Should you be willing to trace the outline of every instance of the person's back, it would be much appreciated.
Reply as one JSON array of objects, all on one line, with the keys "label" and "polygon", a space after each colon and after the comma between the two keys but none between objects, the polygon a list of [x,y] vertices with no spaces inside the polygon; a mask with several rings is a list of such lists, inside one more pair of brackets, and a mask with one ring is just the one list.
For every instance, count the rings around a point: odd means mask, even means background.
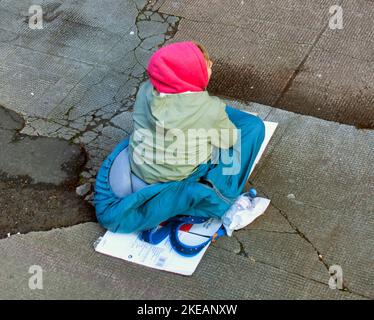
[{"label": "person's back", "polygon": [[181,180],[187,177],[195,171],[199,164],[207,162],[212,158],[212,146],[223,149],[227,149],[235,143],[237,136],[235,125],[231,122],[225,110],[226,104],[216,97],[211,97],[205,89],[209,81],[211,70],[211,62],[205,50],[193,42],[179,42],[159,49],[150,59],[147,70],[150,80],[144,83],[138,92],[135,104],[133,117],[134,121],[134,132],[131,136],[129,145],[130,161],[132,172],[147,183],[163,182]]},{"label": "person's back", "polygon": [[130,138],[122,141],[104,161],[97,176],[95,188],[95,201],[96,215],[100,224],[112,232],[123,232],[128,233],[151,229],[176,216],[190,216],[204,218],[222,218],[228,211],[225,221],[231,231],[244,225],[237,225],[237,221],[250,221],[244,217],[250,213],[246,208],[233,211],[228,209],[237,201],[245,186],[265,136],[264,122],[258,117],[225,105],[220,99],[209,96],[205,89],[208,83],[211,71],[211,63],[206,53],[193,42],[179,42],[160,49],[151,57],[147,70],[150,80],[144,83],[139,90],[134,109],[134,131]]}]

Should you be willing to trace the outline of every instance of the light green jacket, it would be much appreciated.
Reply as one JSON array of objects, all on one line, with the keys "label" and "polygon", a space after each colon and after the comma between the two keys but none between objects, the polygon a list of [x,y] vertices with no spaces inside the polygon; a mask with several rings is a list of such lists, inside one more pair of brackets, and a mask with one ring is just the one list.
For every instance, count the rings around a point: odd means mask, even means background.
[{"label": "light green jacket", "polygon": [[235,126],[229,119],[225,110],[226,105],[220,98],[209,96],[208,91],[165,95],[160,95],[148,80],[140,88],[136,99],[133,116],[134,124],[134,131],[130,138],[129,148],[131,169],[134,174],[146,182],[151,183],[181,180],[192,174],[199,164],[209,161],[212,155],[212,147],[227,149],[237,141],[237,131]]}]

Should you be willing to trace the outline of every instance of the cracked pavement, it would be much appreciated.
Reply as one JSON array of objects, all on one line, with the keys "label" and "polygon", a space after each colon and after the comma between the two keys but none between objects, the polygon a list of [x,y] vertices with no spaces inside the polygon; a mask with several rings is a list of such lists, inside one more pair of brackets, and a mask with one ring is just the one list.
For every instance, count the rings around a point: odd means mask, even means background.
[{"label": "cracked pavement", "polygon": [[[2,0],[0,4],[0,13],[1,17],[0,28],[3,37],[12,39],[0,42],[1,61],[2,97],[1,101],[4,106],[20,113],[25,117],[26,125],[21,132],[28,135],[56,137],[68,140],[85,146],[89,159],[83,176],[91,178],[95,175],[102,161],[117,142],[132,131],[131,112],[137,89],[145,78],[145,65],[152,52],[162,45],[175,33],[179,19],[172,16],[166,16],[147,9],[145,1],[110,1],[106,3],[87,1],[80,3],[73,1],[24,1],[16,5],[11,1]],[[43,30],[30,30],[24,20],[30,4],[40,3],[47,8],[45,15],[55,17],[45,20]],[[95,16],[100,12],[105,12],[110,18],[100,22]],[[8,25],[10,20],[19,21],[21,25],[15,23]],[[15,33],[19,34],[16,38],[12,37]],[[18,78],[22,75],[22,81]]]},{"label": "cracked pavement", "polygon": [[[364,44],[357,30],[367,23],[366,40],[372,39],[370,18],[373,12],[366,1],[340,2],[348,8],[347,31],[342,36],[328,32],[323,17],[331,1],[302,2],[307,11],[302,11],[299,2],[284,1],[275,16],[266,1],[242,1],[245,8],[223,2],[227,10],[208,1],[192,0],[184,1],[174,0],[149,1],[139,0],[80,0],[0,0],[0,106],[0,146],[0,207],[0,298],[205,299],[374,299],[374,178],[373,173],[374,135],[372,130],[360,130],[354,127],[373,127],[372,47]],[[215,62],[210,88],[214,93],[231,97],[225,100],[234,107],[258,113],[261,118],[280,123],[250,182],[273,202],[267,212],[248,227],[212,244],[192,277],[184,277],[146,268],[94,253],[93,242],[105,231],[96,224],[91,207],[75,194],[75,185],[92,182],[102,161],[118,142],[132,132],[132,109],[137,89],[146,77],[144,68],[151,53],[165,42],[193,39],[205,43]],[[27,22],[30,4],[41,4],[44,10],[44,30],[29,30]],[[44,290],[28,289],[28,267],[37,264],[44,269]],[[329,290],[329,265],[342,265],[346,290]],[[345,87],[338,83],[344,77],[351,91],[344,92]],[[357,50],[346,45],[347,40],[355,42]],[[360,24],[355,24],[360,13]],[[327,58],[326,52],[335,53]]]},{"label": "cracked pavement", "polygon": [[37,230],[49,230],[55,227],[64,227],[83,222],[92,221],[95,217],[93,208],[75,194],[75,186],[80,172],[86,161],[85,151],[80,147],[62,139],[45,137],[32,137],[18,133],[24,126],[24,120],[14,112],[0,107],[0,147],[1,151],[0,164],[0,239],[6,237],[10,234],[25,233]]}]

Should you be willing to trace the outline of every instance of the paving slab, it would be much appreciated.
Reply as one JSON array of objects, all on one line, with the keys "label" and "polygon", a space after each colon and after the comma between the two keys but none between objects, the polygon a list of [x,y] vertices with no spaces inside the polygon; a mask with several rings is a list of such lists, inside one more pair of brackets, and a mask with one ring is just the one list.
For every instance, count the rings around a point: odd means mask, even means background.
[{"label": "paving slab", "polygon": [[[350,126],[319,120],[315,118],[293,114],[275,108],[266,119],[270,121],[279,121],[284,128],[275,133],[275,146],[270,148],[259,165],[253,180],[259,189],[272,199],[272,205],[288,220],[295,230],[306,237],[310,243],[323,257],[327,265],[337,264],[342,266],[348,285],[351,290],[370,297],[374,296],[374,276],[373,271],[374,243],[373,225],[374,217],[374,201],[372,196],[374,189],[373,164],[371,160],[374,155],[374,133],[369,130],[357,130]],[[286,122],[287,114],[290,118]],[[281,135],[278,141],[277,134]]]},{"label": "paving slab", "polygon": [[[236,233],[234,237],[221,239],[211,246],[193,277],[184,277],[146,268],[95,253],[91,244],[105,232],[95,224],[90,223],[47,232],[13,236],[0,242],[6,277],[5,288],[14,288],[0,292],[4,297],[55,298],[116,298],[208,299],[364,299],[373,297],[373,274],[372,270],[373,244],[373,204],[369,196],[373,184],[365,183],[372,180],[371,160],[373,150],[368,141],[372,141],[372,132],[271,108],[257,104],[253,109],[268,120],[279,122],[279,126],[255,172],[252,181],[260,193],[271,197],[272,204],[265,214],[248,227]],[[29,290],[27,286],[29,274],[25,271],[32,264],[42,265],[45,272],[45,289],[39,291]],[[328,289],[329,276],[328,267],[334,264],[342,265],[344,279],[349,291],[344,292]],[[10,253],[13,258],[22,257],[22,264],[14,268]],[[349,152],[351,148],[360,148],[361,144],[365,155]],[[337,141],[343,136],[345,140],[344,149]],[[240,102],[232,103],[236,108],[241,106]],[[318,161],[324,161],[323,167]],[[355,167],[356,161],[361,167]],[[150,286],[151,282],[159,285]]]},{"label": "paving slab", "polygon": [[95,220],[94,209],[75,194],[75,186],[78,182],[80,172],[85,164],[86,154],[80,146],[61,139],[46,137],[31,137],[18,133],[24,127],[24,120],[14,112],[0,106],[0,206],[1,210],[0,219],[0,239],[12,234],[29,232],[33,230],[49,230],[54,227],[61,226],[69,226],[82,222]]},{"label": "paving slab", "polygon": [[[178,33],[170,42],[193,39],[204,44],[215,62],[213,75],[209,87],[214,93],[269,105],[299,113],[353,125],[364,128],[374,128],[374,108],[372,107],[374,99],[373,77],[374,59],[373,46],[374,28],[373,24],[374,8],[371,1],[364,0],[344,1],[302,1],[292,0],[279,2],[250,0],[242,1],[165,0],[160,8],[161,12],[182,17]],[[339,4],[343,10],[343,29],[329,29],[330,7]]]},{"label": "paving slab", "polygon": [[[58,229],[47,232],[24,235],[16,235],[0,241],[0,257],[3,262],[0,277],[1,288],[0,297],[10,299],[16,298],[31,299],[265,299],[304,299],[308,298],[355,299],[360,298],[353,294],[330,289],[324,284],[298,276],[281,269],[261,263],[254,262],[249,259],[212,246],[208,250],[193,277],[186,277],[143,267],[96,253],[93,248],[93,243],[104,231],[97,224],[87,223],[64,229]],[[30,290],[29,285],[30,274],[28,269],[34,265],[40,266],[43,271],[43,289]]]},{"label": "paving slab", "polygon": [[[212,77],[208,87],[212,93],[249,101],[254,101],[268,105],[274,105],[292,74],[299,64],[301,59],[306,55],[318,34],[316,30],[295,28],[291,26],[280,26],[273,22],[261,23],[254,21],[249,21],[250,25],[239,27],[234,25],[182,19],[179,25],[177,34],[170,42],[193,40],[200,42],[206,47],[211,56],[214,63]],[[272,32],[271,37],[265,35]],[[295,40],[294,34],[298,34]]]},{"label": "paving slab", "polygon": [[[77,179],[77,176],[84,165],[85,161],[85,153],[80,146],[72,144],[67,141],[60,139],[55,139],[44,137],[30,137],[18,133],[24,125],[23,119],[11,110],[7,110],[0,106],[0,147],[1,151],[0,164],[0,172],[10,177],[25,176],[31,179],[34,183],[58,184],[68,184]],[[53,156],[53,161],[50,157]]]},{"label": "paving slab", "polygon": [[[343,123],[350,119],[349,123],[352,123],[358,127],[367,128],[374,128],[374,77],[374,26],[372,22],[374,18],[374,8],[372,3],[368,1],[343,1],[342,5],[344,16],[344,28],[340,30],[332,30],[328,28],[323,33],[303,65],[302,70],[296,77],[289,89],[278,102],[279,106],[292,111],[304,114],[308,114]],[[308,92],[304,91],[308,88]]]}]

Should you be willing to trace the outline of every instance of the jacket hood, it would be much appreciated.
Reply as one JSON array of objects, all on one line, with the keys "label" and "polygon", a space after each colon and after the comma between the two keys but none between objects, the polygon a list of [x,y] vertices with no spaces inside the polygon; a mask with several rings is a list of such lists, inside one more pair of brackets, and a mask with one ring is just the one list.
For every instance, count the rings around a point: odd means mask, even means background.
[{"label": "jacket hood", "polygon": [[152,55],[147,66],[147,70],[151,83],[158,92],[175,94],[188,91],[197,92],[205,90],[209,81],[208,76],[206,62],[203,54],[197,46],[191,41],[173,43],[161,48]]}]

